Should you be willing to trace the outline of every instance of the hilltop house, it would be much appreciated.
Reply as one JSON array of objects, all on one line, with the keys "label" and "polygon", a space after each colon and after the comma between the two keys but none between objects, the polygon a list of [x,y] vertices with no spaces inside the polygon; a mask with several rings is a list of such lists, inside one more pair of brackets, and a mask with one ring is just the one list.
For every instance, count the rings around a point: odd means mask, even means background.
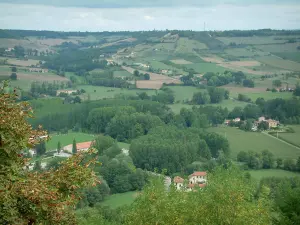
[{"label": "hilltop house", "polygon": [[[77,151],[87,151],[91,146],[93,142],[91,140],[90,142],[86,142],[78,143],[76,145]],[[64,151],[72,153],[72,150],[73,144],[69,144],[71,145],[68,145],[64,147],[63,148]]]},{"label": "hilltop house", "polygon": [[199,172],[195,172],[188,177],[188,182],[187,186],[183,183],[185,183],[185,180],[182,178],[178,176],[174,177],[173,181],[175,186],[177,190],[181,190],[183,189],[187,191],[192,191],[192,189],[193,189],[198,186],[198,187],[203,188],[206,186],[207,182],[207,173],[205,172],[201,172],[197,171]]},{"label": "hilltop house", "polygon": [[57,90],[56,94],[57,94],[58,97],[60,94],[60,93],[64,93],[69,95],[73,93],[76,93],[78,91],[76,90]]}]

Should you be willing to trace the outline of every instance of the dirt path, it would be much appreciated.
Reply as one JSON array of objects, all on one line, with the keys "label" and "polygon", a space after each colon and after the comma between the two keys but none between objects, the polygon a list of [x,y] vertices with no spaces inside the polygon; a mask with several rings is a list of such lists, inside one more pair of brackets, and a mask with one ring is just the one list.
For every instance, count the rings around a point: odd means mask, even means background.
[{"label": "dirt path", "polygon": [[281,141],[281,142],[293,147],[298,148],[296,149],[300,150],[300,147],[297,146],[289,143],[281,139],[277,138],[272,135],[269,134],[265,132],[261,132],[264,134],[270,137],[279,141]]}]

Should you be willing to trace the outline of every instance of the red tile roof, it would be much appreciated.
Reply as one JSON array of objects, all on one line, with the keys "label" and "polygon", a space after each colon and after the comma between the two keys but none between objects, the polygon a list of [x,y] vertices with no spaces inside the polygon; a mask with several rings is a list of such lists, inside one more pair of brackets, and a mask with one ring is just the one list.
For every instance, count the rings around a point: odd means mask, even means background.
[{"label": "red tile roof", "polygon": [[193,174],[189,175],[189,178],[195,176],[205,176],[208,174],[206,172],[202,172],[199,171],[195,172]]},{"label": "red tile roof", "polygon": [[183,183],[184,181],[184,179],[178,176],[177,176],[175,177],[174,178],[174,183]]},{"label": "red tile roof", "polygon": [[92,142],[91,141],[89,142],[85,142],[79,143],[78,142],[76,146],[78,150],[85,149],[87,149],[91,147]]}]

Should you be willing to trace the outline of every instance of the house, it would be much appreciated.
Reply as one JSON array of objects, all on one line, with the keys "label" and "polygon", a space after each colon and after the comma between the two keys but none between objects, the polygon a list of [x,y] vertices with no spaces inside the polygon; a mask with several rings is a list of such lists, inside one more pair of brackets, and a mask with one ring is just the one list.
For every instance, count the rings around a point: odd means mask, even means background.
[{"label": "house", "polygon": [[269,129],[271,128],[275,128],[279,125],[279,121],[274,120],[270,119],[265,121],[268,123]]},{"label": "house", "polygon": [[[84,151],[88,150],[91,146],[93,142],[91,140],[90,142],[86,142],[78,143],[76,145],[77,151]],[[71,145],[68,145],[64,147],[63,148],[64,151],[72,153],[70,152],[72,152],[73,144],[69,144]]]},{"label": "house", "polygon": [[165,69],[161,70],[161,73],[164,74],[169,74],[170,73],[169,70]]},{"label": "house", "polygon": [[236,118],[232,121],[235,122],[240,122],[242,120],[240,118]]},{"label": "house", "polygon": [[9,52],[14,51],[14,48],[8,48],[4,50],[6,51],[4,52]]},{"label": "house", "polygon": [[175,177],[174,177],[173,181],[175,186],[177,190],[181,190],[184,186],[183,187],[184,179],[178,176],[177,176]]},{"label": "house", "polygon": [[228,126],[230,124],[230,120],[225,120],[224,124]]},{"label": "house", "polygon": [[202,183],[200,184],[206,183],[206,179],[207,173],[205,172],[195,172],[189,176],[189,184],[197,184]]},{"label": "house", "polygon": [[259,123],[266,120],[264,116],[260,117],[259,117],[258,121]]}]

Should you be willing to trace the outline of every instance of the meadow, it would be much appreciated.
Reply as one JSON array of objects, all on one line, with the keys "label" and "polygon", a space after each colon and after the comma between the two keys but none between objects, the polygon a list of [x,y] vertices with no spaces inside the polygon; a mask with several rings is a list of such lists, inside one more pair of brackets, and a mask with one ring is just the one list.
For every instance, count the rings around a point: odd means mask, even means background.
[{"label": "meadow", "polygon": [[101,201],[101,205],[108,206],[111,208],[117,208],[125,205],[129,205],[133,203],[138,193],[136,192],[127,192],[125,193],[121,193],[115,194],[108,196],[102,203]]},{"label": "meadow", "polygon": [[272,53],[284,59],[291,60],[296,62],[300,62],[300,51],[296,52],[276,52]]},{"label": "meadow", "polygon": [[60,142],[62,147],[66,146],[67,145],[72,144],[74,139],[75,139],[77,143],[91,141],[95,139],[95,135],[78,132],[70,132],[66,134],[50,134],[50,140],[46,143],[46,147],[47,151],[50,151],[58,148],[57,147],[58,142]]},{"label": "meadow", "polygon": [[287,126],[290,127],[296,132],[294,133],[278,133],[279,138],[281,138],[281,139],[286,141],[292,144],[300,147],[300,125],[291,125]]},{"label": "meadow", "polygon": [[154,90],[143,90],[131,89],[127,89],[108,87],[99,86],[83,85],[79,85],[75,88],[78,89],[83,89],[87,92],[81,96],[83,100],[87,100],[88,98],[88,96],[90,96],[90,100],[97,100],[107,98],[113,98],[117,95],[119,94],[130,95],[136,95],[136,93],[147,92],[148,95],[153,95],[157,92]]},{"label": "meadow", "polygon": [[196,63],[192,64],[188,64],[184,66],[189,69],[194,69],[196,73],[201,73],[212,72],[216,73],[219,72],[221,73],[225,71],[226,69],[217,65],[213,63]]},{"label": "meadow", "polygon": [[297,159],[300,155],[300,150],[281,141],[262,133],[256,132],[246,132],[241,130],[237,128],[229,127],[225,127],[221,126],[223,127],[209,128],[209,130],[220,134],[227,138],[229,142],[231,151],[231,158],[235,160],[237,155],[240,151],[249,151],[260,152],[264,150],[268,150],[272,152],[276,158],[291,159]]},{"label": "meadow", "polygon": [[261,62],[264,63],[273,67],[279,68],[291,71],[300,71],[300,63],[299,63],[292,61],[288,60],[284,60],[278,57],[274,56],[266,56],[262,57],[257,57],[256,59]]},{"label": "meadow", "polygon": [[114,77],[131,77],[132,75],[132,74],[125,70],[121,70],[117,71],[114,71],[113,73]]},{"label": "meadow", "polygon": [[228,45],[233,42],[234,42],[237,44],[257,45],[269,44],[274,43],[274,44],[287,42],[285,41],[287,40],[275,40],[275,37],[273,36],[253,36],[249,37],[222,37],[216,38],[221,41],[225,44]]},{"label": "meadow", "polygon": [[249,171],[252,177],[258,180],[259,180],[266,177],[275,177],[279,178],[290,177],[300,177],[300,173],[299,173],[288,171],[277,169],[266,169],[264,170],[253,170]]}]

